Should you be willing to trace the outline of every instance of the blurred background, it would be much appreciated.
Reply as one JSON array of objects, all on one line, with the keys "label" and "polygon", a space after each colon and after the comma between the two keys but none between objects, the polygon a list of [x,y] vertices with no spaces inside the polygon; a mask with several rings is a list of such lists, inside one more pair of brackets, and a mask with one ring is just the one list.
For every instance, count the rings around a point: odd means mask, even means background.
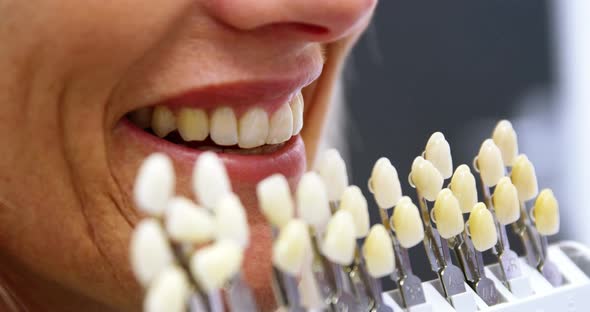
[{"label": "blurred background", "polygon": [[[464,163],[470,165],[482,141],[489,137],[498,119],[510,119],[519,135],[520,152],[526,153],[536,166],[540,188],[551,187],[560,201],[562,215],[561,232],[553,240],[571,239],[590,244],[590,209],[584,204],[590,187],[590,139],[590,16],[590,0],[552,1],[524,0],[514,1],[496,0],[416,1],[382,0],[377,10],[374,24],[356,48],[345,75],[346,83],[345,92],[347,107],[343,121],[346,132],[344,151],[347,156],[353,183],[361,186],[368,196],[367,183],[374,162],[381,156],[387,156],[397,169],[406,193],[414,198],[415,192],[406,183],[412,160],[421,153],[430,134],[442,130],[451,145],[455,166]],[[421,245],[417,245],[411,253],[415,269],[422,278],[433,278]],[[513,247],[520,251],[520,242],[512,237]]]}]

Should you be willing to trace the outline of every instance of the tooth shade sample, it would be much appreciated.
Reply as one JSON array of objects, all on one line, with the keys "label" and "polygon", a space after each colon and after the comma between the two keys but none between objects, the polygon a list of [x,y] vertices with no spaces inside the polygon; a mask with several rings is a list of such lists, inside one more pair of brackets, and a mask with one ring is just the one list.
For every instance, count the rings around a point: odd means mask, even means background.
[{"label": "tooth shade sample", "polygon": [[238,122],[234,112],[231,108],[227,107],[222,107],[214,110],[211,117],[210,124],[210,136],[213,141],[217,144],[223,146],[230,146],[238,144]]},{"label": "tooth shade sample", "polygon": [[168,108],[164,106],[157,106],[153,112],[151,124],[152,129],[156,135],[162,138],[166,136],[170,133],[176,129],[176,120],[174,115],[172,111]]},{"label": "tooth shade sample", "polygon": [[457,199],[449,189],[443,189],[438,195],[434,205],[434,215],[437,228],[441,237],[448,239],[460,234],[464,229],[464,224],[461,210]]},{"label": "tooth shade sample", "polygon": [[273,245],[272,258],[275,266],[282,271],[297,276],[301,273],[304,264],[311,255],[311,245],[308,227],[306,223],[301,220],[296,219],[292,219],[285,225],[281,229],[278,236]]},{"label": "tooth shade sample", "polygon": [[290,103],[290,107],[292,112],[293,120],[293,130],[292,134],[295,135],[299,134],[303,126],[304,102],[301,92],[298,92]]},{"label": "tooth shade sample", "polygon": [[152,119],[153,109],[154,108],[148,107],[144,107],[135,111],[130,114],[129,118],[134,124],[143,129],[150,128]]},{"label": "tooth shade sample", "polygon": [[424,230],[423,225],[418,208],[413,203],[409,197],[405,196],[400,199],[400,200],[394,209],[393,215],[391,219],[391,223],[394,229],[400,245],[405,248],[410,248],[416,245],[424,239]]},{"label": "tooth shade sample", "polygon": [[173,165],[170,159],[164,154],[158,153],[154,153],[144,160],[137,175],[134,188],[134,196],[135,202],[139,209],[145,213],[155,216],[161,216],[165,209],[167,202],[173,195],[175,186],[175,177]]},{"label": "tooth shade sample", "polygon": [[239,125],[239,148],[252,148],[264,145],[269,132],[269,121],[268,114],[261,108],[254,108],[249,110],[240,118]]},{"label": "tooth shade sample", "polygon": [[151,281],[163,270],[172,263],[174,259],[164,232],[159,223],[153,219],[146,219],[138,224],[132,235],[130,246],[130,251],[131,265],[134,273],[139,282],[144,286],[148,286]]},{"label": "tooth shade sample", "polygon": [[373,168],[371,176],[369,180],[369,189],[373,194],[378,206],[382,209],[389,209],[396,205],[402,194],[401,187],[396,169],[387,158],[383,157],[378,159]]},{"label": "tooth shade sample", "polygon": [[213,239],[215,235],[215,220],[211,214],[206,210],[198,206],[188,199],[183,197],[175,197],[169,201],[166,211],[165,226],[170,237],[174,240],[179,242],[196,243],[204,243]]},{"label": "tooth shade sample", "polygon": [[495,186],[498,182],[505,174],[505,169],[502,158],[502,155],[499,149],[495,144],[492,139],[486,139],[482,144],[477,157],[477,166],[484,184],[487,187],[491,187]]},{"label": "tooth shade sample", "polygon": [[323,253],[328,259],[334,263],[342,265],[348,265],[352,263],[354,256],[356,241],[353,217],[348,211],[338,210],[332,217],[327,225],[322,246]]},{"label": "tooth shade sample", "polygon": [[491,248],[496,244],[498,239],[497,232],[492,214],[483,203],[477,203],[470,214],[468,222],[472,241],[475,249],[482,252]]},{"label": "tooth shade sample", "polygon": [[234,194],[228,193],[221,198],[218,203],[216,209],[216,234],[218,240],[232,240],[239,244],[242,248],[246,248],[248,245],[250,236],[247,217],[243,206],[238,197]]},{"label": "tooth shade sample", "polygon": [[199,284],[207,293],[223,287],[225,283],[239,272],[243,259],[243,252],[242,247],[232,240],[221,240],[199,250],[191,257],[190,266],[191,272]]},{"label": "tooth shade sample", "polygon": [[284,142],[290,139],[292,135],[293,131],[293,115],[290,107],[288,104],[284,104],[276,111],[272,115],[270,119],[269,126],[268,135],[266,139],[266,144],[276,144]]},{"label": "tooth shade sample", "polygon": [[473,207],[477,202],[477,192],[475,178],[467,165],[463,164],[458,167],[455,171],[451,180],[450,188],[455,196],[458,200],[460,204],[461,209],[463,213],[469,213]]},{"label": "tooth shade sample", "polygon": [[444,179],[450,178],[453,173],[453,169],[452,158],[449,144],[441,132],[434,132],[429,139],[426,145],[424,157],[432,163],[439,171]]},{"label": "tooth shade sample", "polygon": [[348,185],[348,178],[346,165],[339,152],[334,149],[329,149],[324,152],[319,159],[317,167],[317,170],[324,182],[326,186],[328,194],[328,199],[331,201],[339,201],[344,190]]},{"label": "tooth shade sample", "polygon": [[522,154],[515,159],[512,169],[511,176],[512,182],[517,190],[520,201],[526,201],[534,198],[538,193],[538,187],[536,173],[535,168],[526,155]]},{"label": "tooth shade sample", "polygon": [[270,224],[278,228],[282,227],[294,217],[294,206],[287,180],[283,175],[275,174],[260,182],[257,186],[257,196],[259,201],[260,209]]},{"label": "tooth shade sample", "polygon": [[509,177],[503,177],[497,184],[492,197],[492,200],[496,216],[499,223],[503,225],[507,225],[517,221],[520,217],[520,204],[516,187],[512,183]]},{"label": "tooth shade sample", "polygon": [[205,111],[201,109],[186,108],[182,108],[178,113],[177,121],[178,127],[178,131],[180,135],[184,141],[203,141],[208,137],[209,133],[209,120]]},{"label": "tooth shade sample", "polygon": [[296,193],[298,212],[299,217],[312,226],[321,230],[325,227],[329,220],[331,214],[325,186],[319,175],[314,172],[307,172],[302,177],[299,183]]},{"label": "tooth shade sample", "polygon": [[209,209],[214,209],[218,200],[226,194],[231,192],[231,186],[225,167],[222,162],[216,154],[212,152],[203,152],[198,158],[195,164],[193,175],[193,190],[202,205]]},{"label": "tooth shade sample", "polygon": [[558,233],[560,225],[559,205],[553,193],[550,189],[545,189],[540,192],[533,209],[533,215],[535,219],[535,225],[538,231],[542,235],[553,235]]},{"label": "tooth shade sample", "polygon": [[492,136],[493,142],[497,145],[501,152],[503,161],[506,167],[513,165],[514,161],[518,154],[518,150],[517,135],[511,124],[508,120],[501,120],[497,125],[493,132]]},{"label": "tooth shade sample", "polygon": [[423,197],[430,201],[436,200],[437,194],[441,191],[443,184],[443,178],[441,174],[431,162],[419,156],[413,162],[411,170],[411,178],[412,182]]},{"label": "tooth shade sample", "polygon": [[344,191],[341,198],[339,209],[350,212],[352,214],[355,227],[356,238],[362,238],[366,236],[369,230],[370,224],[370,220],[367,201],[359,187],[355,186],[349,186]]},{"label": "tooth shade sample", "polygon": [[373,225],[364,243],[362,250],[363,255],[366,261],[367,269],[370,275],[375,278],[378,278],[386,276],[390,274],[394,271],[395,261],[391,238],[385,227],[381,224]]},{"label": "tooth shade sample", "polygon": [[144,312],[159,312],[163,311],[176,312],[182,312],[186,311],[186,305],[189,295],[189,284],[186,274],[179,268],[175,266],[170,266],[160,273],[155,280],[150,286],[147,292],[144,302]]}]

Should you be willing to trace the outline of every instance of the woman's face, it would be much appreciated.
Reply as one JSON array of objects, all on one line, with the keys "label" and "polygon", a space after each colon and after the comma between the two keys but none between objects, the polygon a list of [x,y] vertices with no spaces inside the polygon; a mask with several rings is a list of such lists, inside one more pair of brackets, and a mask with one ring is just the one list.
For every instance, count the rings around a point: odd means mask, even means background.
[{"label": "woman's face", "polygon": [[[377,0],[126,0],[110,1],[46,0],[32,1],[0,0],[0,145],[0,251],[4,281],[20,300],[41,306],[55,304],[62,298],[74,302],[92,302],[119,308],[132,308],[140,302],[141,292],[130,272],[128,257],[129,234],[139,218],[132,200],[131,191],[138,166],[147,155],[156,152],[168,153],[176,166],[177,193],[194,198],[190,191],[191,168],[202,149],[215,149],[226,163],[234,190],[246,205],[253,239],[246,256],[245,274],[263,305],[269,307],[270,241],[269,232],[257,210],[254,189],[260,179],[278,171],[294,185],[315,153],[332,87],[347,49],[367,24]],[[293,125],[299,122],[297,108],[292,105],[303,88],[305,107],[301,137]],[[72,299],[70,292],[88,297],[84,299]]]}]

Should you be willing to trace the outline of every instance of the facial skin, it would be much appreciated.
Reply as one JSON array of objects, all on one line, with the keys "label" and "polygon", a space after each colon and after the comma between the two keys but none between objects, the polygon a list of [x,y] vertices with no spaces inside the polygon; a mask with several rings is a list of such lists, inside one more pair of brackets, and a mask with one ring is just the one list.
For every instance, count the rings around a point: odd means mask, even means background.
[{"label": "facial skin", "polygon": [[[214,86],[220,88],[244,81],[271,81],[283,79],[302,67],[307,68],[310,79],[318,78],[304,90],[305,120],[302,136],[305,143],[308,163],[313,161],[333,88],[348,50],[367,25],[377,0],[174,0],[129,0],[107,1],[45,0],[34,1],[0,0],[0,147],[0,310],[67,311],[140,310],[142,293],[129,268],[128,246],[130,232],[140,218],[133,204],[131,192],[136,172],[142,160],[154,150],[129,136],[121,127],[121,118],[139,107],[148,106],[185,89],[206,90]],[[270,289],[270,233],[257,209],[253,181],[235,183],[234,188],[246,206],[254,243],[246,254],[245,273],[263,307],[270,310],[273,305]],[[189,196],[190,165],[176,161],[177,192]],[[302,172],[297,172],[290,181],[295,182]]]}]

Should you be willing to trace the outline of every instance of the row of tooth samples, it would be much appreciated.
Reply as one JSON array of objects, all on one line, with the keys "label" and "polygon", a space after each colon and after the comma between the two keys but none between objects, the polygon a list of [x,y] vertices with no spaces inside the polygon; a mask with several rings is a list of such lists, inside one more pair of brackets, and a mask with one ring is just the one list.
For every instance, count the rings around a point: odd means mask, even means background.
[{"label": "row of tooth samples", "polygon": [[239,117],[231,107],[220,107],[208,112],[203,109],[186,107],[174,111],[165,106],[157,106],[153,108],[143,108],[132,113],[130,119],[141,128],[151,128],[156,135],[163,138],[176,129],[184,141],[202,141],[209,137],[217,144],[223,146],[230,146],[237,145],[242,148],[252,148],[268,144],[277,144],[285,142],[301,131],[303,124],[303,116],[304,104],[302,95],[299,91],[289,102],[283,104],[269,116],[266,110],[260,107],[253,107]]},{"label": "row of tooth samples", "polygon": [[[175,180],[173,165],[167,156],[157,153],[150,156],[143,163],[139,171],[134,189],[134,196],[137,207],[148,216],[138,224],[132,236],[130,247],[130,255],[133,272],[138,280],[146,289],[144,304],[144,311],[186,311],[189,299],[208,310],[221,303],[212,299],[212,294],[221,294],[220,290],[238,279],[245,249],[249,243],[249,231],[245,211],[238,197],[232,193],[228,177],[222,162],[214,153],[205,152],[199,158],[195,165],[193,180],[194,191],[201,204],[184,197],[174,196]],[[250,309],[243,311],[256,311],[255,304],[249,290],[242,282],[239,288],[243,305]],[[230,290],[227,295],[231,305],[233,294]]]}]

